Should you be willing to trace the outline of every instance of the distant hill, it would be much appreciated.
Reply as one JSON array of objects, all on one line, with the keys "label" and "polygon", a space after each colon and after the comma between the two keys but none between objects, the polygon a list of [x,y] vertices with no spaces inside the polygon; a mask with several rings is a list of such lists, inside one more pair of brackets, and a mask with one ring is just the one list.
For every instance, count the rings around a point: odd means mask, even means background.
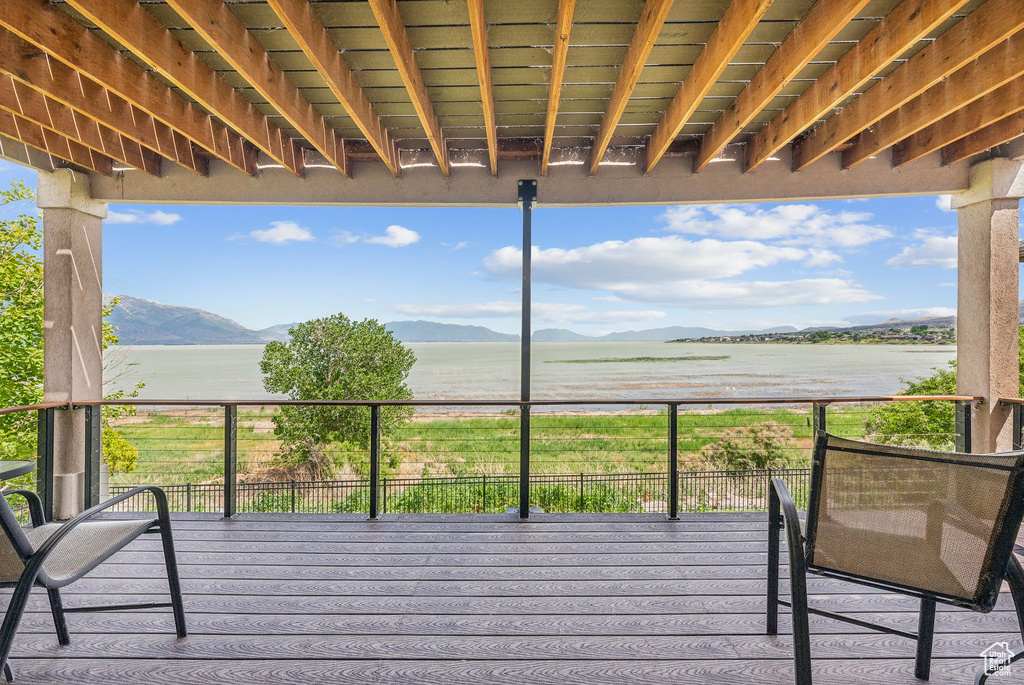
[{"label": "distant hill", "polygon": [[798,330],[791,326],[782,326],[762,330],[736,331],[723,331],[700,327],[672,326],[668,327],[630,331],[615,332],[599,336],[587,336],[565,329],[541,329],[534,332],[532,338],[533,342],[616,342],[639,341],[664,341],[685,338],[713,337],[731,335],[780,333],[794,332]]},{"label": "distant hill", "polygon": [[397,321],[384,324],[392,332],[396,338],[403,342],[518,342],[520,338],[518,335],[500,333],[482,326],[449,324],[419,320],[414,321]]},{"label": "distant hill", "polygon": [[[120,295],[120,301],[110,315],[109,320],[118,327],[121,344],[152,345],[158,344],[173,345],[198,344],[255,344],[264,343],[271,339],[232,320],[197,308],[164,304],[145,299]],[[109,302],[112,296],[106,296],[105,300]]]}]

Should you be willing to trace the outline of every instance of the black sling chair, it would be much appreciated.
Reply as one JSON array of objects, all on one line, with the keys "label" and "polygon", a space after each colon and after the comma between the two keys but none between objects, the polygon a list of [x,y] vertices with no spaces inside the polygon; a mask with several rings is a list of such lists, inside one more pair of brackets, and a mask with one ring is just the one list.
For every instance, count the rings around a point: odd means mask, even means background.
[{"label": "black sling chair", "polygon": [[[8,609],[0,626],[0,662],[8,682],[14,679],[8,660],[14,637],[32,588],[36,585],[46,589],[59,644],[66,645],[71,641],[64,614],[81,612],[172,607],[177,637],[186,637],[185,618],[173,544],[166,495],[159,487],[143,486],[114,497],[62,523],[49,523],[45,521],[40,499],[33,491],[9,490],[0,493],[0,525],[5,535],[0,538],[0,587],[14,588]],[[160,533],[172,602],[75,607],[63,608],[59,589],[79,579],[141,535],[148,533]],[[153,494],[157,510],[156,518],[122,520],[89,520],[118,503],[147,491]],[[23,529],[5,497],[17,495],[27,499],[32,526]]]},{"label": "black sling chair", "polygon": [[[769,499],[767,634],[777,635],[779,605],[791,607],[794,638],[795,678],[797,685],[812,683],[809,617],[812,613],[917,641],[915,676],[920,679],[929,679],[936,601],[984,613],[992,611],[1004,580],[1009,583],[1020,627],[1024,636],[1024,571],[1012,551],[1024,514],[1024,452],[976,455],[877,445],[847,440],[818,432],[815,442],[805,535],[801,531],[796,505],[783,479],[772,478]],[[808,607],[806,578],[808,572],[920,598],[919,628],[915,634]],[[784,526],[789,555],[791,601],[779,599],[780,533]],[[995,669],[977,673],[976,683],[984,683]],[[1003,665],[1016,661],[1024,652],[1018,649]]]}]

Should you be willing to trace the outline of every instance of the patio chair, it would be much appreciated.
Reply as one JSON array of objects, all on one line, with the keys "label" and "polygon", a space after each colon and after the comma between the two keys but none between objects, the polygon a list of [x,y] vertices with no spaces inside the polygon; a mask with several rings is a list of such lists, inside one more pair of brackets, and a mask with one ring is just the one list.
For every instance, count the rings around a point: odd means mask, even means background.
[{"label": "patio chair", "polygon": [[[177,637],[186,637],[185,617],[170,525],[166,495],[159,487],[146,486],[133,489],[87,510],[62,524],[45,522],[41,501],[33,491],[11,490],[0,493],[0,523],[6,538],[0,538],[0,587],[13,587],[14,591],[0,629],[0,661],[8,683],[14,679],[8,660],[14,637],[33,586],[46,588],[59,645],[66,645],[71,642],[64,614],[72,613],[124,609],[172,608]],[[59,590],[79,579],[138,537],[147,533],[160,533],[171,598],[170,603],[144,603],[64,608]],[[157,514],[155,518],[124,520],[91,520],[104,510],[146,491],[151,492],[156,502]],[[27,500],[32,527],[23,529],[6,498],[16,494]]]},{"label": "patio chair", "polygon": [[[936,603],[940,602],[984,613],[993,610],[1003,581],[1008,581],[1024,637],[1024,571],[1012,551],[1024,514],[1024,452],[976,455],[877,445],[842,439],[820,432],[816,436],[808,498],[806,532],[802,534],[796,506],[786,483],[777,477],[770,482],[769,509],[767,634],[777,635],[779,605],[791,607],[794,638],[795,678],[798,685],[812,683],[809,614],[815,614],[917,641],[915,676],[926,681],[929,677]],[[917,634],[807,606],[807,573],[844,580],[921,599]],[[780,532],[784,526],[789,555],[791,602],[779,598]],[[984,683],[992,671],[981,670],[975,682]],[[1003,660],[1003,666],[1022,657],[1022,650]]]}]

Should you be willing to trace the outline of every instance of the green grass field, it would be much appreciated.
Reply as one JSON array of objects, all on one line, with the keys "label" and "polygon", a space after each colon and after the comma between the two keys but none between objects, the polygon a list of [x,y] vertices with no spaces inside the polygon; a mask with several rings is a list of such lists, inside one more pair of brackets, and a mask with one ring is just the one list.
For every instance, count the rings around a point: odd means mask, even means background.
[{"label": "green grass field", "polygon": [[[538,474],[595,474],[664,472],[668,464],[667,412],[632,412],[553,413],[534,411],[531,435],[531,472]],[[382,474],[387,477],[507,475],[519,473],[519,414],[457,415],[421,414],[391,434],[383,442]],[[112,484],[215,482],[223,478],[223,417],[221,409],[194,409],[144,413],[116,422],[117,430],[140,451],[134,472],[112,474]],[[680,409],[678,421],[678,455],[683,468],[697,468],[702,447],[723,438],[736,435],[745,426],[773,422],[785,445],[785,457],[792,466],[806,466],[809,462],[812,432],[809,407],[760,409],[740,408],[726,410]],[[240,481],[283,480],[298,477],[280,464],[281,444],[274,434],[273,409],[241,409],[238,416],[238,470]],[[868,407],[846,406],[828,409],[829,432],[850,437],[864,437]],[[368,473],[368,454],[341,444],[326,448],[341,478],[363,478]]]}]

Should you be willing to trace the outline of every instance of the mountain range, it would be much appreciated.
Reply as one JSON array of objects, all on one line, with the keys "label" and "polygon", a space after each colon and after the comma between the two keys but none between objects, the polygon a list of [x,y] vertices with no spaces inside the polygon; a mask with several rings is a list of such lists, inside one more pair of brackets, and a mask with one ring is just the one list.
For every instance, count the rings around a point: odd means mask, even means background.
[{"label": "mountain range", "polygon": [[[286,340],[292,324],[283,324],[261,329],[250,329],[230,319],[193,307],[165,304],[145,299],[122,295],[108,319],[118,327],[121,343],[138,345],[263,344],[276,340]],[[559,328],[539,329],[532,334],[534,342],[594,342],[661,341],[690,338],[797,332],[795,327],[783,326],[759,330],[727,331],[698,327],[671,326],[667,327],[616,332],[598,336],[590,336]],[[519,335],[501,333],[482,326],[452,324],[419,320],[389,322],[384,325],[402,342],[518,342]],[[919,319],[892,319],[874,324],[828,328],[832,330],[862,330],[925,323],[934,326],[954,324],[956,317],[930,317]],[[104,300],[109,303],[114,296],[107,295]],[[1024,303],[1020,311],[1024,319]]]}]

